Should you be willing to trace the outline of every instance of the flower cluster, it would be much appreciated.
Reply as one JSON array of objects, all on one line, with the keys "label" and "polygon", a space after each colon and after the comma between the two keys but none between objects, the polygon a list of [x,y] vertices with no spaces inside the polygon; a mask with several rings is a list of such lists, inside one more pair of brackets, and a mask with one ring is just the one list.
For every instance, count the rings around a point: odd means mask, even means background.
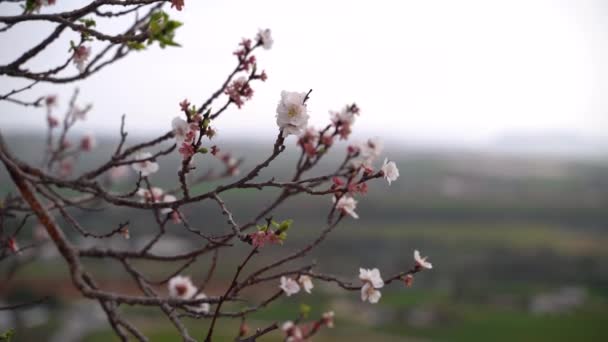
[{"label": "flower cluster", "polygon": [[352,131],[352,125],[354,124],[356,116],[358,116],[360,112],[359,107],[354,103],[346,106],[340,111],[330,111],[331,121],[339,135],[341,139],[347,139]]},{"label": "flower cluster", "polygon": [[288,296],[290,296],[299,293],[303,287],[304,291],[310,294],[314,286],[310,277],[306,275],[300,275],[297,280],[284,276],[280,277],[280,289]]},{"label": "flower cluster", "polygon": [[[191,158],[196,152],[194,145],[198,134],[201,122],[201,118],[200,115],[193,115],[190,123],[179,117],[175,117],[172,121],[172,128],[177,143],[179,147],[178,150],[184,160],[185,159]],[[183,107],[183,103],[179,105]]]},{"label": "flower cluster", "polygon": [[[200,292],[193,284],[190,278],[179,275],[174,277],[169,280],[168,285],[169,296],[173,298],[188,300],[200,300],[208,298],[204,293]],[[186,308],[199,314],[208,313],[210,308],[210,303],[201,303],[196,305],[186,305]]]},{"label": "flower cluster", "polygon": [[[153,203],[159,203],[157,202],[168,203],[174,202],[178,199],[173,195],[165,193],[162,188],[156,187],[152,187],[149,189],[141,188],[137,190],[136,194],[140,197],[142,202]],[[170,214],[172,221],[177,224],[181,222],[181,214],[176,210],[172,208],[160,208],[160,213],[164,215]]]},{"label": "flower cluster", "polygon": [[359,278],[363,283],[361,290],[361,297],[362,301],[368,301],[373,304],[377,303],[381,297],[381,293],[378,289],[382,288],[384,286],[384,282],[380,275],[380,271],[376,268],[372,269],[368,269],[360,268],[359,273]]},{"label": "flower cluster", "polygon": [[229,96],[230,100],[236,104],[239,109],[243,106],[244,102],[251,99],[254,92],[249,83],[249,81],[246,77],[242,76],[232,82],[225,90],[225,94]]}]

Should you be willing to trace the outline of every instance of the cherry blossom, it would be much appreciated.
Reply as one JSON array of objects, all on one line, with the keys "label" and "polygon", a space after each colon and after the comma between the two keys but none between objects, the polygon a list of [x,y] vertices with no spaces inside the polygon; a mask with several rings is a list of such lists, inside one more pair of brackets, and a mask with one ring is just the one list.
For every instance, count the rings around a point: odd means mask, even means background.
[{"label": "cherry blossom", "polygon": [[263,30],[259,30],[258,35],[258,40],[262,45],[264,49],[269,50],[271,49],[274,42],[274,41],[271,35],[271,30],[269,29],[265,29]]},{"label": "cherry blossom", "polygon": [[73,59],[73,61],[80,73],[84,72],[86,62],[90,56],[91,50],[91,48],[83,45],[74,48]]},{"label": "cherry blossom", "polygon": [[403,280],[405,284],[408,288],[412,286],[414,279],[413,275],[411,274],[407,274],[403,279]]},{"label": "cherry blossom", "polygon": [[[174,202],[178,199],[176,197],[170,194],[165,194],[162,199],[162,202],[167,203]],[[163,208],[160,210],[161,214],[168,214],[173,212],[174,210],[171,208]]]},{"label": "cherry blossom", "polygon": [[294,280],[288,277],[282,276],[280,279],[280,286],[279,286],[285,293],[288,297],[294,294],[297,294],[300,290],[301,289],[299,283]]},{"label": "cherry blossom", "polygon": [[93,135],[87,134],[81,139],[80,144],[80,149],[84,151],[90,151],[96,147],[96,141]]},{"label": "cherry blossom", "polygon": [[168,288],[170,297],[184,299],[190,299],[194,296],[197,291],[196,287],[192,283],[191,278],[180,275],[173,277],[169,280],[168,284]]},{"label": "cherry blossom", "polygon": [[375,288],[369,283],[365,283],[361,289],[361,300],[365,302],[365,301],[369,301],[369,303],[374,304],[378,303],[382,295],[380,291]]},{"label": "cherry blossom", "polygon": [[307,108],[305,103],[306,93],[282,91],[281,96],[281,100],[277,107],[277,124],[283,132],[283,137],[286,137],[291,134],[296,135],[301,135],[307,126],[309,118],[307,112]]},{"label": "cherry blossom", "polygon": [[386,179],[389,185],[391,185],[391,182],[396,180],[399,176],[399,171],[394,161],[388,161],[388,159],[385,159],[383,165],[381,169],[383,173],[384,178]]},{"label": "cherry blossom", "polygon": [[336,208],[337,209],[344,213],[349,215],[354,218],[357,219],[359,218],[358,214],[355,211],[357,204],[357,199],[356,201],[353,197],[346,195],[344,195],[336,202],[336,198],[334,196],[333,199],[334,203],[336,203]]},{"label": "cherry blossom", "polygon": [[178,143],[180,143],[186,140],[187,135],[190,130],[190,126],[189,126],[188,122],[180,117],[175,117],[172,121],[172,130],[174,134],[175,138]]},{"label": "cherry blossom", "polygon": [[59,176],[63,178],[67,177],[71,175],[74,169],[74,159],[71,157],[66,157],[61,160],[59,164]]},{"label": "cherry blossom", "polygon": [[334,326],[334,318],[335,314],[334,311],[329,311],[322,314],[323,325],[324,324],[329,328],[333,328]]},{"label": "cherry blossom", "polygon": [[360,268],[359,279],[364,283],[361,289],[361,297],[362,301],[368,301],[373,304],[377,303],[381,297],[381,293],[378,289],[382,288],[384,286],[384,282],[377,268],[372,269],[368,269]]},{"label": "cherry blossom", "polygon": [[[197,305],[187,305],[186,308],[200,314],[208,313],[210,309],[210,304],[208,303],[201,303]],[[195,300],[204,299],[208,298],[207,297],[204,293],[200,293],[194,297]]]},{"label": "cherry blossom", "polygon": [[426,262],[427,257],[421,257],[420,252],[417,250],[415,250],[414,253],[414,258],[417,266],[426,269],[432,269],[433,267],[431,263],[427,261]]},{"label": "cherry blossom", "polygon": [[298,279],[298,282],[304,290],[306,292],[310,294],[312,290],[314,287],[311,277],[307,275],[300,275]]},{"label": "cherry blossom", "polygon": [[137,172],[139,172],[145,177],[150,175],[158,171],[159,167],[157,163],[153,161],[144,159],[152,158],[152,154],[148,152],[144,152],[142,153],[138,153],[135,157],[136,160],[144,160],[146,161],[140,161],[132,164],[132,168]]},{"label": "cherry blossom", "polygon": [[151,187],[150,189],[140,188],[138,189],[136,194],[141,197],[143,202],[160,202],[164,192],[161,188],[157,187]]},{"label": "cherry blossom", "polygon": [[301,329],[291,321],[287,321],[282,325],[281,330],[284,332],[286,336],[286,342],[294,342],[303,341],[303,335]]},{"label": "cherry blossom", "polygon": [[178,151],[182,156],[183,159],[187,159],[192,157],[195,153],[196,152],[194,148],[190,142],[188,142],[184,141],[181,145]]},{"label": "cherry blossom", "polygon": [[[247,77],[242,76],[235,80],[226,88],[225,92],[230,98],[237,106],[239,108],[241,108],[245,101],[251,99],[253,95],[253,90],[250,86]],[[248,69],[247,65],[244,69]]]},{"label": "cherry blossom", "polygon": [[378,157],[379,157],[382,152],[383,148],[383,143],[381,139],[377,137],[370,139],[366,142],[360,146],[360,153],[366,162],[369,166],[368,162],[372,162]]},{"label": "cherry blossom", "polygon": [[59,124],[59,120],[55,117],[51,115],[47,115],[47,123],[50,128],[54,128],[58,126]]}]

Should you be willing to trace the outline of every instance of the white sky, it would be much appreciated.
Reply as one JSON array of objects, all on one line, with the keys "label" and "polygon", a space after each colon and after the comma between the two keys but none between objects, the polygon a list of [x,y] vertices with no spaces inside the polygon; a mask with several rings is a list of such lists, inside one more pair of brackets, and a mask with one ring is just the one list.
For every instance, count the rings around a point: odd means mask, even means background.
[{"label": "white sky", "polygon": [[[439,142],[474,143],[488,141],[501,134],[512,132],[548,133],[563,132],[589,137],[608,137],[608,30],[608,2],[599,0],[443,1],[256,1],[186,0],[185,11],[167,11],[183,22],[176,39],[184,47],[162,50],[155,48],[132,55],[79,84],[83,100],[94,102],[94,109],[85,125],[89,129],[117,129],[121,113],[126,113],[129,131],[159,133],[169,128],[171,119],[178,114],[178,102],[185,98],[199,104],[218,87],[235,64],[232,54],[241,37],[253,37],[259,28],[271,27],[275,41],[274,49],[257,53],[260,65],[270,75],[267,83],[254,83],[255,97],[241,109],[228,111],[217,124],[221,135],[267,135],[276,132],[275,110],[281,90],[314,90],[309,105],[313,123],[319,127],[328,122],[328,109],[338,109],[348,102],[357,101],[363,112],[354,128],[362,135],[377,135],[401,139]],[[49,31],[48,26],[17,27],[13,34],[0,37],[0,62],[5,62]],[[0,102],[0,128],[44,127],[43,111],[31,110]],[[30,92],[31,97],[48,93],[60,94],[64,109],[73,85],[43,85]],[[64,42],[30,66],[34,69],[66,56],[68,43]],[[0,88],[3,94],[17,84],[1,77]],[[0,5],[0,13],[8,14],[7,5]],[[60,5],[47,10],[61,10]]]}]

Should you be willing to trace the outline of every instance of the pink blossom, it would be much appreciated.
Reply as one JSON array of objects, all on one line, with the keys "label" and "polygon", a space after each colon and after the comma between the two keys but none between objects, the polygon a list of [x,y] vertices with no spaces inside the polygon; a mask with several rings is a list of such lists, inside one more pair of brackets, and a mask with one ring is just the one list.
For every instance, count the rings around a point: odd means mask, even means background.
[{"label": "pink blossom", "polygon": [[59,164],[59,176],[63,178],[71,175],[73,171],[74,167],[74,162],[73,158],[69,157],[62,159],[60,163]]},{"label": "pink blossom", "polygon": [[239,108],[241,108],[245,101],[250,99],[253,95],[253,90],[250,86],[248,81],[246,77],[240,77],[232,82],[226,89],[225,92],[230,98],[237,106]]},{"label": "pink blossom", "polygon": [[190,102],[186,99],[183,100],[183,101],[179,103],[179,105],[182,111],[187,112],[190,105]]},{"label": "pink blossom", "polygon": [[49,95],[45,97],[45,104],[47,108],[57,107],[57,95]]},{"label": "pink blossom", "polygon": [[191,158],[195,153],[195,150],[191,143],[187,142],[183,142],[178,151],[182,155],[183,159]]},{"label": "pink blossom", "polygon": [[53,116],[49,115],[47,115],[47,123],[50,128],[54,128],[58,126],[59,124],[59,122],[57,118]]},{"label": "pink blossom", "polygon": [[74,49],[73,58],[74,63],[77,67],[80,73],[84,72],[86,62],[90,56],[91,52],[91,48],[83,45],[80,45]]},{"label": "pink blossom", "polygon": [[84,151],[91,151],[96,146],[96,142],[95,138],[91,135],[87,135],[83,137],[80,142],[80,149]]}]

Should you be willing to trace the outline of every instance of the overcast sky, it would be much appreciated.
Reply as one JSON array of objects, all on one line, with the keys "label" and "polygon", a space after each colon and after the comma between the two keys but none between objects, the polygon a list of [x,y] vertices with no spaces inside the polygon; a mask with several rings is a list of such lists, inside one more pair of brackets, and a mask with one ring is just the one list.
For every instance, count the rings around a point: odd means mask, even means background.
[{"label": "overcast sky", "polygon": [[[259,28],[271,28],[275,40],[274,49],[257,53],[259,64],[269,75],[268,82],[254,84],[255,97],[241,109],[228,111],[217,124],[221,135],[273,135],[276,130],[274,115],[281,90],[314,90],[309,105],[312,122],[319,127],[328,122],[328,112],[355,100],[363,112],[355,126],[360,134],[421,141],[464,143],[486,142],[506,133],[568,133],[589,137],[606,137],[608,129],[608,2],[599,0],[443,1],[256,1],[186,0],[185,11],[166,10],[185,24],[178,32],[177,39],[184,47],[161,50],[157,48],[134,54],[79,84],[83,101],[95,104],[85,129],[117,129],[121,114],[126,113],[130,131],[159,133],[168,129],[172,118],[178,114],[178,102],[185,97],[198,104],[218,87],[235,64],[232,54],[241,37],[253,37]],[[50,31],[47,25],[17,27],[9,34],[0,34],[0,62],[5,63]],[[44,112],[0,102],[0,127],[4,130],[16,127],[44,127]],[[67,52],[67,38],[29,66],[34,69],[65,57]],[[74,85],[42,85],[29,92],[30,97],[50,93],[60,94],[63,108]],[[4,93],[18,84],[1,77],[0,90]],[[59,4],[45,11],[61,11],[61,4],[77,4],[81,1],[57,0]],[[9,5],[0,5],[0,13],[9,15]]]}]

